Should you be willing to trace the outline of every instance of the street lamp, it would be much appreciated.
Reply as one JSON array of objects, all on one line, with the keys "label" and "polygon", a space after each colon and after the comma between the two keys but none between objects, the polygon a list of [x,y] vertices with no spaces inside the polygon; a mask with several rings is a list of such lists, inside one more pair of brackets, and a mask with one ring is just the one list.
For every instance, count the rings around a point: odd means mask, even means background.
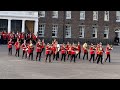
[{"label": "street lamp", "polygon": [[63,11],[63,44],[64,42],[64,34],[65,32],[64,33],[65,27],[65,19],[66,13],[67,12]]}]

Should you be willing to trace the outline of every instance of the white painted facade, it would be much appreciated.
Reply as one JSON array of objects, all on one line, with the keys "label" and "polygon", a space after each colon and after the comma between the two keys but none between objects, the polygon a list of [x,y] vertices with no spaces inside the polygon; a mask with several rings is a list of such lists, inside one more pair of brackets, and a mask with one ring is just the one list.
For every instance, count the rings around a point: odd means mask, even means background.
[{"label": "white painted facade", "polygon": [[38,30],[38,11],[0,11],[0,19],[8,19],[8,32],[11,32],[11,20],[22,20],[22,30],[20,31],[25,32],[25,22],[26,20],[30,21],[34,21],[35,22],[34,27],[34,34],[37,34]]}]

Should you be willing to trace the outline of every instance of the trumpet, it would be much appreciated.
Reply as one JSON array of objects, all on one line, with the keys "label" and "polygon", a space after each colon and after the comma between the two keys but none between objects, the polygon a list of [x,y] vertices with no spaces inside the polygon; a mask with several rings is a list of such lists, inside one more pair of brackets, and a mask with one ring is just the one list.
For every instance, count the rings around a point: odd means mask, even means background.
[{"label": "trumpet", "polygon": [[113,45],[110,45],[109,49],[110,48],[112,51],[113,49]]}]

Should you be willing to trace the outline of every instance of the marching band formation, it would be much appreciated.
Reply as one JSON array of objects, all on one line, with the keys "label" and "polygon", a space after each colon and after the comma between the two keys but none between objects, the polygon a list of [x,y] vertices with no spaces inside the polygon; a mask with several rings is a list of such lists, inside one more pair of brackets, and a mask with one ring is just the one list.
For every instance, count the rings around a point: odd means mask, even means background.
[{"label": "marching band formation", "polygon": [[[46,63],[48,59],[50,63],[51,62],[55,60],[58,61],[59,58],[61,61],[62,63],[62,61],[66,62],[66,60],[69,60],[71,62],[73,61],[75,64],[76,60],[77,59],[81,59],[81,52],[83,52],[83,54],[84,54],[82,59],[85,60],[85,57],[90,63],[92,59],[93,63],[95,63],[96,61],[97,65],[100,61],[101,63],[102,64],[107,61],[108,58],[110,63],[111,62],[110,59],[110,50],[114,49],[113,48],[112,45],[110,45],[108,44],[105,49],[104,51],[102,44],[103,43],[98,43],[97,45],[93,45],[91,42],[91,45],[89,45],[86,43],[85,42],[82,46],[79,41],[77,44],[73,43],[72,44],[68,42],[66,43],[68,44],[64,44],[64,42],[62,45],[58,44],[58,42],[55,38],[50,45],[50,43],[45,44],[44,39],[41,41],[41,40],[36,37],[38,36],[31,38],[24,38],[24,36],[18,36],[16,42],[12,36],[12,34],[8,34],[10,35],[8,43],[8,55],[12,55],[12,50],[13,44],[16,50],[15,56],[18,57],[19,57],[19,53],[21,48],[23,52],[22,53],[22,60],[23,58],[27,59],[27,57],[30,61],[30,59],[33,60],[33,54],[35,49],[36,51],[36,61],[41,61],[41,56],[45,54],[46,57],[45,60]],[[103,56],[104,52],[106,54],[106,58],[104,60]],[[88,55],[90,54],[90,58],[88,60]],[[34,46],[33,41],[34,41],[36,46]],[[23,34],[19,34],[17,35],[21,35]]]}]

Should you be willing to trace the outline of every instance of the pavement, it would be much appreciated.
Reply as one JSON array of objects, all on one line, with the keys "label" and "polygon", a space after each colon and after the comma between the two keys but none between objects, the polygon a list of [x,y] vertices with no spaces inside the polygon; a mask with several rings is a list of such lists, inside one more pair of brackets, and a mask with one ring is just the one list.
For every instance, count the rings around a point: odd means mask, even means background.
[{"label": "pavement", "polygon": [[[32,61],[27,59],[23,59],[21,58],[22,52],[21,50],[20,57],[16,57],[14,56],[15,52],[15,50],[13,47],[13,54],[12,56],[8,56],[7,47],[6,45],[0,45],[0,79],[120,79],[120,46],[113,46],[114,49],[111,52],[111,63],[107,62],[103,64],[103,65],[99,63],[100,64],[93,63],[86,60],[83,61],[82,59],[77,59],[76,63],[72,62],[71,64],[69,61],[69,60],[66,62],[56,61],[51,62],[53,63],[46,63],[44,62],[45,58],[44,54],[43,56],[42,54],[42,58],[41,62],[37,61]],[[35,58],[35,51],[34,53],[34,60]],[[82,55],[80,56],[83,56],[83,52]]]}]

